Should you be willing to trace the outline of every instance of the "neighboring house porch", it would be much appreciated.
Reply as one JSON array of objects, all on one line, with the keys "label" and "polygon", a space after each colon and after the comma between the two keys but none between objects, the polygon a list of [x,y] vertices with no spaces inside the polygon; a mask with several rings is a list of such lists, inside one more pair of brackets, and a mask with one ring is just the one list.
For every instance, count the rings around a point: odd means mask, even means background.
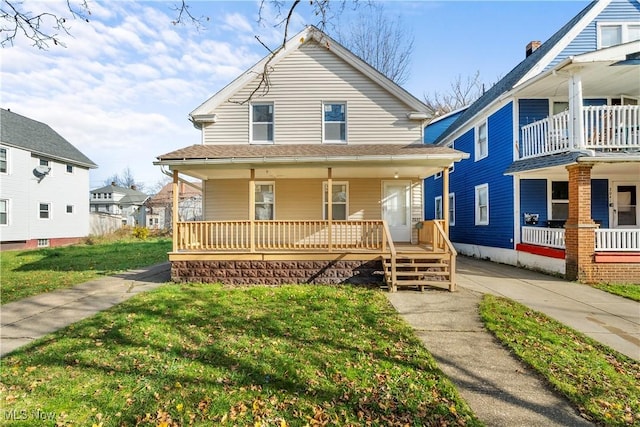
[{"label": "neighboring house porch", "polygon": [[[196,280],[234,284],[277,284],[297,282],[316,283],[374,283],[384,281],[392,291],[402,286],[421,289],[425,286],[440,286],[451,290],[455,288],[455,251],[449,241],[446,221],[423,221],[423,179],[441,171],[447,178],[449,165],[467,156],[449,148],[420,145],[378,144],[380,145],[194,146],[160,156],[155,164],[167,166],[173,171],[173,196],[178,199],[180,174],[203,180],[204,221],[174,221],[174,245],[169,257],[172,264],[172,279],[178,281]],[[443,190],[447,191],[448,179],[442,179]]]},{"label": "neighboring house porch", "polygon": [[589,282],[633,281],[640,277],[640,148],[640,86],[638,82],[638,61],[640,42],[634,42],[569,58],[548,72],[526,84],[518,91],[520,118],[525,115],[524,110],[535,111],[536,103],[548,104],[556,114],[532,122],[521,127],[518,157],[507,171],[515,180],[520,208],[520,226],[515,234],[520,237],[518,251],[546,257],[545,268],[556,263],[555,271],[566,272],[568,278]]}]

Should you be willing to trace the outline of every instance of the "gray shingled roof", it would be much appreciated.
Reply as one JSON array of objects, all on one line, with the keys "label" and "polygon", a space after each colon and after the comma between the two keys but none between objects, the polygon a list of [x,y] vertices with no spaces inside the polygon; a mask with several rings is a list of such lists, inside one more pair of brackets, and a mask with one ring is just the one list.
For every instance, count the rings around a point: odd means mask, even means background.
[{"label": "gray shingled roof", "polygon": [[597,0],[592,2],[546,41],[537,49],[533,53],[527,57],[473,103],[469,107],[455,122],[437,138],[434,144],[440,144],[451,134],[458,128],[463,126],[482,110],[499,98],[499,96],[510,90],[550,51],[551,51],[597,2]]},{"label": "gray shingled roof", "polygon": [[588,156],[588,153],[580,152],[568,152],[566,153],[556,154],[515,161],[510,165],[504,173],[506,175],[533,170],[548,168],[556,166],[567,165],[575,163],[579,157]]},{"label": "gray shingled roof", "polygon": [[[112,185],[108,185],[103,187],[95,189],[90,191],[91,194],[104,193],[115,193],[124,194],[125,196],[116,203],[120,204],[127,204],[140,205],[144,203],[149,196],[143,192],[129,188]],[[104,199],[91,199],[89,204],[103,204],[107,201]]]},{"label": "gray shingled roof", "polygon": [[26,150],[38,155],[80,166],[91,168],[97,168],[97,165],[49,126],[45,124],[4,109],[0,109],[0,141],[4,144]]}]

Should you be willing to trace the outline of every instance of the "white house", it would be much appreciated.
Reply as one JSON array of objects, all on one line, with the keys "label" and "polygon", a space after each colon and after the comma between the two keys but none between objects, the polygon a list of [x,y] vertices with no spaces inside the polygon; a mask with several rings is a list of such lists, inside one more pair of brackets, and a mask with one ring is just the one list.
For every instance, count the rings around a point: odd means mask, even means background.
[{"label": "white house", "polygon": [[137,190],[135,184],[131,188],[121,187],[112,182],[112,184],[90,191],[90,209],[92,214],[99,213],[121,216],[122,221],[122,225],[135,226],[139,225],[144,226],[146,223],[146,214],[144,205],[149,196],[142,192]]},{"label": "white house", "polygon": [[0,109],[0,240],[3,250],[55,246],[74,243],[89,234],[89,205],[86,195],[89,189],[89,170],[98,166],[45,123],[39,122],[4,109]]}]

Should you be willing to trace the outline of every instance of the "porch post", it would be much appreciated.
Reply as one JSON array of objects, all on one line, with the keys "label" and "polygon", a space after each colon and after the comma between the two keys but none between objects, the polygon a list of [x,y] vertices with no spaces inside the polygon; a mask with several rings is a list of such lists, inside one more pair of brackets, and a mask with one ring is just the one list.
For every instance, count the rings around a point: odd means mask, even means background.
[{"label": "porch post", "polygon": [[176,252],[178,248],[178,240],[180,237],[178,227],[177,225],[178,221],[178,208],[179,198],[178,171],[173,169],[172,194],[172,216],[173,244],[172,248],[173,252]]},{"label": "porch post", "polygon": [[444,167],[442,175],[442,195],[443,193],[442,201],[444,232],[448,239],[449,237],[449,183],[449,167]]},{"label": "porch post", "polygon": [[255,252],[255,187],[255,169],[250,169],[249,192],[249,206],[250,236],[250,252]]},{"label": "porch post", "polygon": [[328,231],[328,251],[332,252],[333,248],[332,247],[333,222],[332,213],[332,168],[328,168],[327,193],[327,209]]},{"label": "porch post", "polygon": [[573,149],[584,149],[585,145],[583,127],[584,127],[583,110],[583,95],[581,78],[580,74],[571,74],[569,82],[569,138]]},{"label": "porch post", "polygon": [[566,166],[569,173],[569,212],[565,227],[565,248],[566,278],[570,280],[577,280],[583,282],[590,282],[593,276],[593,259],[595,251],[595,230],[597,226],[591,217],[591,174],[592,164],[578,164]]}]

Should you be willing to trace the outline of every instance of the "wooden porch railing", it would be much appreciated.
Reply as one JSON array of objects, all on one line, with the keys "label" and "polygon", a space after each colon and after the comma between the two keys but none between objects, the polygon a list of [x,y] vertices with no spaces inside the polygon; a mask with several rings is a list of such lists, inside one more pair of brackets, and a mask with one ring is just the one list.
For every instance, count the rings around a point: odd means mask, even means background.
[{"label": "wooden porch railing", "polygon": [[423,226],[419,229],[418,238],[420,244],[430,245],[435,252],[443,252],[448,255],[449,271],[449,291],[455,291],[456,287],[456,280],[455,276],[456,268],[456,259],[457,253],[447,234],[444,230],[444,220],[430,220],[422,222]]},{"label": "wooden porch railing", "polygon": [[177,223],[177,251],[184,251],[243,251],[252,252],[264,250],[375,250],[384,251],[386,246],[393,243],[384,227],[384,220],[358,221],[333,221],[329,227],[329,221],[245,221],[194,221]]},{"label": "wooden porch railing", "polygon": [[565,248],[565,229],[561,228],[553,228],[537,227],[525,226],[521,228],[521,239],[522,243],[548,247],[563,249]]},{"label": "wooden porch railing", "polygon": [[584,147],[575,147],[569,137],[569,112],[566,111],[535,122],[522,127],[520,159],[529,158],[568,151],[572,149],[611,150],[635,148],[640,148],[640,105],[623,105],[621,106],[591,106],[583,107],[583,133]]},{"label": "wooden porch railing", "polygon": [[640,252],[640,229],[595,229],[595,250],[605,252]]}]

